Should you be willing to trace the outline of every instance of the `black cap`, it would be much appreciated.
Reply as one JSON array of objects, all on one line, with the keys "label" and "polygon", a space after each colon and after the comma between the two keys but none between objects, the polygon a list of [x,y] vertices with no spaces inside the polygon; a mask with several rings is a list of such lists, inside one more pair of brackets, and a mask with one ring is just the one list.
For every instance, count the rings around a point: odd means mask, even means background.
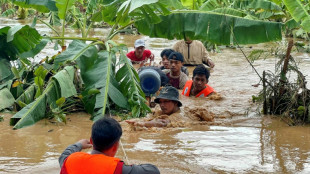
[{"label": "black cap", "polygon": [[176,101],[178,102],[178,106],[181,107],[182,105],[182,104],[179,100],[179,93],[177,89],[171,86],[167,86],[167,87],[162,88],[159,95],[157,97],[154,101],[156,102],[154,103],[159,103],[160,98],[161,99],[165,99],[169,100]]},{"label": "black cap", "polygon": [[171,60],[177,60],[183,62],[184,62],[184,59],[182,54],[178,52],[173,52],[169,55],[168,59]]}]

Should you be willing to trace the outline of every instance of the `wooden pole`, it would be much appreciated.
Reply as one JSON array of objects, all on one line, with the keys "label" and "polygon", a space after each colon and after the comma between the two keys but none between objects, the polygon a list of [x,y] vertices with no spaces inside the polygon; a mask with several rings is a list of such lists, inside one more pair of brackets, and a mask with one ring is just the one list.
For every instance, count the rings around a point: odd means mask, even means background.
[{"label": "wooden pole", "polygon": [[264,70],[263,73],[263,95],[264,99],[263,106],[263,114],[266,115],[267,113],[267,106],[266,91],[266,77],[265,79],[266,74]]}]

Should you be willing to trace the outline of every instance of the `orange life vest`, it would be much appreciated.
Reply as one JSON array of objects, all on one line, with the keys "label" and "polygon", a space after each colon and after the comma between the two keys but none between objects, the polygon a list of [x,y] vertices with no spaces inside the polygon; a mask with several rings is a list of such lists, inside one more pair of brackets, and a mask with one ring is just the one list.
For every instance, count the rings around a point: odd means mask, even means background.
[{"label": "orange life vest", "polygon": [[61,172],[69,174],[114,174],[115,171],[117,166],[120,161],[120,159],[103,155],[104,154],[90,154],[83,152],[76,152],[68,156],[68,157],[64,163]]},{"label": "orange life vest", "polygon": [[[205,86],[207,87],[205,88],[196,95],[195,97],[206,97],[213,92],[215,92],[213,88],[207,84]],[[185,85],[182,92],[182,95],[189,96],[190,96],[190,93],[193,82],[192,80],[188,80]]]}]

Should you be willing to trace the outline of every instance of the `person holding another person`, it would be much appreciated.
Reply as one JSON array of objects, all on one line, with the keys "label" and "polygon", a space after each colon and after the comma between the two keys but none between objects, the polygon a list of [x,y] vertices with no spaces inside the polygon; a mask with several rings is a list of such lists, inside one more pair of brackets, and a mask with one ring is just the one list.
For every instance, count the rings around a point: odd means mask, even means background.
[{"label": "person holding another person", "polygon": [[130,59],[132,63],[136,64],[140,64],[140,67],[144,65],[145,61],[146,63],[149,58],[152,61],[154,61],[154,56],[149,49],[145,49],[145,44],[144,40],[140,39],[139,39],[135,41],[134,48],[135,49],[134,51],[130,51],[126,56]]},{"label": "person holding another person", "polygon": [[184,65],[195,65],[204,64],[210,67],[211,68],[213,68],[215,65],[211,59],[203,43],[197,40],[191,40],[187,37],[186,36],[186,40],[181,40],[174,44],[173,49],[178,52],[182,53],[184,57]]},{"label": "person holding another person", "polygon": [[[122,135],[122,129],[119,123],[115,120],[111,118],[106,117],[98,120],[93,124],[92,129],[90,141],[86,139],[82,139],[75,144],[68,146],[59,158],[59,162],[61,169],[60,174],[100,174],[98,173],[107,174],[158,174],[160,173],[157,167],[153,165],[149,164],[133,165],[125,165],[124,162],[119,159],[114,157],[118,149],[120,142],[120,138]],[[93,147],[91,154],[80,152],[83,148],[84,149],[90,148]]]},{"label": "person holding another person", "polygon": [[[163,65],[163,66],[160,67],[161,70],[168,69],[170,69],[170,63],[168,59],[169,55],[173,52],[175,52],[174,50],[170,49],[164,49],[161,53],[160,55],[162,59],[162,61],[161,61]],[[189,75],[189,73],[187,67],[183,66],[181,67],[181,71],[185,73],[188,77]]]},{"label": "person holding another person", "polygon": [[211,86],[207,85],[210,74],[207,68],[203,65],[199,65],[194,69],[193,73],[193,77],[192,80],[188,80],[186,83],[184,88],[182,92],[182,95],[186,96],[205,97],[206,97],[216,92],[214,90]]},{"label": "person holding another person", "polygon": [[163,72],[166,73],[166,74],[169,79],[169,83],[174,87],[178,89],[183,89],[187,80],[188,80],[188,76],[180,70],[183,65],[183,60],[184,62],[183,56],[181,53],[177,52],[172,52],[169,56],[168,58],[170,63],[170,69],[164,69]]}]

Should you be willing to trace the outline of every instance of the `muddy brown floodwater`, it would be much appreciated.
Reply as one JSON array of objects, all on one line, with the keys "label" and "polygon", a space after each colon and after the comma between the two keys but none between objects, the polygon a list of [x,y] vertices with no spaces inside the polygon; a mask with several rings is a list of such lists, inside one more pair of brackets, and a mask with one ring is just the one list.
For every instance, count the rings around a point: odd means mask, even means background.
[{"label": "muddy brown floodwater", "polygon": [[[165,174],[197,173],[201,174],[208,173],[310,173],[310,126],[289,127],[278,118],[268,117],[261,117],[258,113],[262,109],[251,103],[251,96],[261,91],[261,86],[255,88],[250,85],[258,83],[259,79],[238,49],[222,49],[222,53],[212,53],[211,55],[216,65],[208,82],[223,98],[218,100],[186,98],[181,96],[185,112],[196,107],[203,108],[215,115],[215,123],[208,125],[198,125],[186,128],[175,128],[156,132],[150,131],[125,132],[121,140],[129,160],[130,164],[152,163],[158,166],[161,172]],[[80,139],[90,137],[90,130],[92,123],[88,114],[82,113],[76,113],[68,116],[68,125],[58,124],[52,124],[44,119],[33,126],[18,130],[13,130],[9,125],[9,119],[13,114],[0,113],[0,115],[4,115],[4,121],[0,123],[0,173],[59,173],[58,157],[67,146],[74,143]],[[148,48],[155,52],[156,62],[160,61],[159,54],[162,49],[172,47],[175,41],[137,36],[118,35],[114,40],[120,43],[125,43],[132,49],[134,40],[138,38],[145,38]],[[307,76],[310,72],[310,58],[308,54],[302,53],[294,53],[293,55],[300,64],[301,71]],[[253,64],[260,74],[265,70],[273,70],[276,59],[271,57],[264,60],[258,60]],[[253,49],[268,49],[278,44],[262,44],[247,46],[243,48],[247,54]],[[34,61],[40,60],[40,58],[57,54],[51,43]],[[0,27],[16,25],[19,21],[0,18]],[[107,33],[107,29],[95,29],[93,33],[94,37],[101,37]],[[41,34],[51,34],[50,30],[39,24],[38,29]],[[117,157],[125,159],[122,149],[117,152]],[[80,34],[73,30],[69,31],[73,34]],[[308,75],[305,79],[310,80]],[[28,21],[21,21],[24,24]]]}]

